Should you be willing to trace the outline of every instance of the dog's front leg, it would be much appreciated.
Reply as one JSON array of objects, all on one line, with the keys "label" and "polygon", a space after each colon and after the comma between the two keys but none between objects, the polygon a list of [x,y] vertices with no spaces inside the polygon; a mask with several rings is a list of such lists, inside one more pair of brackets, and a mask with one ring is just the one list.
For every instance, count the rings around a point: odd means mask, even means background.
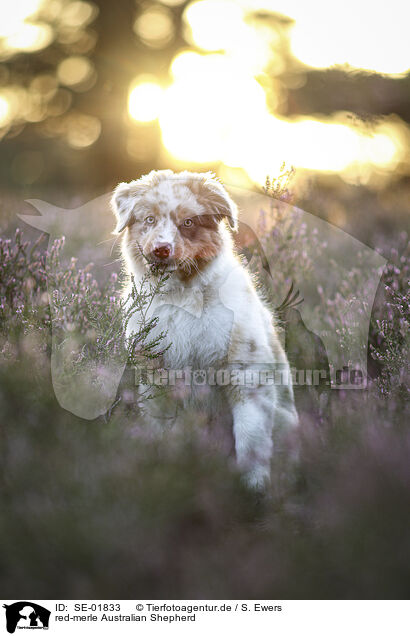
[{"label": "dog's front leg", "polygon": [[243,471],[247,485],[257,490],[262,490],[270,483],[270,465],[273,449],[272,431],[274,420],[274,409],[275,397],[272,387],[260,386],[254,389],[236,388],[230,393],[233,418],[233,429],[235,444],[236,457],[239,468]]}]

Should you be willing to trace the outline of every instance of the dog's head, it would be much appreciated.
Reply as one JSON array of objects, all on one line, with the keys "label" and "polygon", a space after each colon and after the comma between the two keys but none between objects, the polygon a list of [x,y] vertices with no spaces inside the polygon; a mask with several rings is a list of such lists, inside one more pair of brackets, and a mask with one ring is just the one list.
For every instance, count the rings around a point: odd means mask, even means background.
[{"label": "dog's head", "polygon": [[124,246],[128,257],[135,262],[143,261],[160,266],[168,271],[178,270],[181,275],[192,275],[218,255],[224,243],[223,223],[226,218],[232,230],[237,228],[237,207],[221,183],[211,172],[203,173],[182,172],[174,174],[171,170],[151,171],[149,174],[129,183],[119,183],[112,196],[112,205],[117,221],[115,233],[119,234],[125,230]]}]

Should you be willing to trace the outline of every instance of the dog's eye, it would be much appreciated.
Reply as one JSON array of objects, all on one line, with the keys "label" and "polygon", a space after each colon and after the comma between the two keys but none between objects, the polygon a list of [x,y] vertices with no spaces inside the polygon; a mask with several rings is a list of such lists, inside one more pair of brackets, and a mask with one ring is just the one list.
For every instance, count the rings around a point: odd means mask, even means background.
[{"label": "dog's eye", "polygon": [[151,215],[150,215],[145,218],[145,222],[149,225],[151,225],[155,223],[155,217]]},{"label": "dog's eye", "polygon": [[193,223],[193,220],[189,218],[184,220],[183,225],[185,227],[192,227]]}]

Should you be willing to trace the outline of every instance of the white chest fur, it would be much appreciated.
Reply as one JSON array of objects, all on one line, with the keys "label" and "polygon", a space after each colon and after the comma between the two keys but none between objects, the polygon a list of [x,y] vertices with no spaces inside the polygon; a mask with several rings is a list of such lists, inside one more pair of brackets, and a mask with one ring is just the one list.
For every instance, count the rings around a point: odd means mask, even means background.
[{"label": "white chest fur", "polygon": [[162,332],[166,333],[164,341],[169,347],[165,355],[165,364],[174,368],[182,368],[189,365],[199,369],[211,366],[220,366],[226,359],[230,342],[234,315],[232,311],[226,308],[218,298],[209,299],[204,295],[202,307],[198,313],[198,306],[190,303],[188,297],[182,305],[174,304],[171,297],[154,308],[153,312],[159,319],[153,335]]}]

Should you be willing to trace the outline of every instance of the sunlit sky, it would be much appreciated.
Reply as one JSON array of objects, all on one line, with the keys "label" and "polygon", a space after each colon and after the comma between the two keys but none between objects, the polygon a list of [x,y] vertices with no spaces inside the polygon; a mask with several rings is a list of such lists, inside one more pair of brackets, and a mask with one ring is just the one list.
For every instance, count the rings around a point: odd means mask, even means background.
[{"label": "sunlit sky", "polygon": [[330,2],[326,0],[310,0],[306,3],[302,0],[239,0],[236,4],[248,9],[256,7],[277,12],[292,18],[294,22],[291,31],[291,48],[296,57],[306,64],[318,68],[325,68],[335,64],[348,64],[352,66],[389,74],[400,74],[410,70],[410,48],[408,34],[408,26],[410,14],[408,3],[402,0],[392,0],[388,2],[380,0],[344,0],[344,2]]},{"label": "sunlit sky", "polygon": [[[391,173],[405,160],[409,129],[398,117],[385,118],[370,128],[361,126],[346,113],[334,113],[331,117],[309,116],[289,118],[281,116],[276,108],[286,95],[280,76],[290,63],[293,76],[302,85],[308,68],[324,69],[337,65],[353,70],[363,70],[401,77],[410,70],[409,8],[403,0],[385,2],[365,0],[332,3],[326,0],[197,0],[188,4],[183,11],[183,33],[187,47],[177,52],[170,66],[170,80],[166,85],[153,74],[136,76],[129,88],[127,108],[132,126],[142,126],[158,119],[164,148],[170,159],[199,166],[218,163],[230,169],[242,171],[250,180],[263,183],[267,174],[274,174],[283,162],[301,169],[340,173],[346,180],[366,182],[381,172]],[[84,53],[87,49],[87,27],[97,15],[99,9],[94,3],[80,0],[17,0],[0,4],[0,62],[21,51],[32,52],[46,48],[56,37],[82,37]],[[41,121],[69,110],[72,92],[86,92],[96,80],[95,68],[88,56],[80,52],[62,59],[55,72],[36,78],[29,87],[0,85],[0,131],[18,121]],[[160,49],[175,38],[175,21],[172,11],[182,0],[164,0],[145,4],[136,13],[132,27],[137,37],[150,49]],[[81,149],[96,142],[102,128],[97,118],[74,111],[48,129],[66,137],[67,144]],[[281,25],[260,17],[264,12],[288,17]],[[58,33],[61,23],[65,26],[63,35]],[[131,147],[130,156],[138,155]]]}]

